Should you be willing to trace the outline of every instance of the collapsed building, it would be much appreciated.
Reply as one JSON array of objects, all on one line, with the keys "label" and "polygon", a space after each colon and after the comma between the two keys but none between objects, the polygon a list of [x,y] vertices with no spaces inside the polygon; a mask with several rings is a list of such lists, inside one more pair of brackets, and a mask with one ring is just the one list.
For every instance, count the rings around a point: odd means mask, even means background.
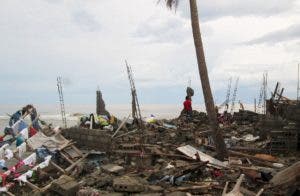
[{"label": "collapsed building", "polygon": [[[299,123],[298,113],[299,107],[297,102],[284,99],[272,98],[266,102],[266,114],[260,114],[242,109],[223,121],[219,121],[229,156],[226,160],[218,160],[207,116],[204,112],[193,111],[192,118],[189,122],[183,111],[178,118],[168,120],[151,118],[147,119],[142,119],[135,89],[132,77],[130,76],[132,96],[132,120],[128,117],[121,120],[117,119],[106,110],[101,92],[97,91],[97,114],[88,116],[81,121],[79,126],[62,129],[55,128],[45,123],[40,131],[25,140],[22,148],[13,149],[13,156],[6,160],[7,168],[2,167],[1,176],[2,182],[1,193],[9,195],[73,195],[84,196],[107,195],[219,195],[227,196],[256,195],[299,195],[300,158],[299,153]],[[0,155],[6,157],[5,153],[16,145],[11,141],[1,144]],[[18,124],[24,122],[21,118],[13,129],[21,129]],[[187,94],[192,96],[194,92],[187,90]],[[20,131],[24,132],[29,125]],[[128,67],[128,74],[132,69]]]},{"label": "collapsed building", "polygon": [[[128,194],[149,195],[184,195],[188,194],[205,195],[299,195],[299,173],[300,165],[297,145],[299,129],[297,125],[299,118],[293,116],[298,113],[294,112],[298,106],[295,102],[283,103],[286,108],[284,115],[273,115],[268,106],[266,110],[267,115],[244,110],[234,113],[233,118],[229,123],[220,124],[229,154],[228,160],[221,161],[214,158],[216,154],[206,114],[193,111],[193,118],[191,122],[187,123],[183,112],[177,119],[167,120],[153,119],[149,121],[144,121],[142,126],[136,121],[131,121],[127,118],[118,121],[118,125],[113,131],[81,128],[70,128],[62,131],[65,137],[77,142],[82,149],[95,150],[102,153],[98,163],[99,169],[89,169],[89,175],[83,171],[75,175],[84,181],[78,193],[80,195],[90,195],[97,194],[106,195],[117,194],[124,195]],[[228,185],[234,189],[230,192],[226,193]]]},{"label": "collapsed building", "polygon": [[[132,124],[125,119],[119,122],[119,128],[113,131],[73,128],[63,130],[63,136],[78,142],[78,146],[89,151],[93,149],[103,153],[99,165],[99,169],[94,169],[90,174],[78,173],[76,178],[82,178],[84,182],[79,192],[83,195],[92,193],[105,194],[114,194],[165,195],[180,194],[184,195],[187,193],[199,195],[221,195],[227,180],[231,188],[240,176],[244,177],[237,191],[246,195],[254,195],[263,189],[262,195],[285,195],[289,193],[296,193],[300,182],[296,180],[299,176],[299,156],[297,151],[284,151],[284,155],[279,154],[283,151],[274,150],[269,135],[265,140],[260,134],[263,130],[265,125],[258,126],[257,124],[238,125],[234,123],[221,127],[229,153],[228,160],[223,162],[213,157],[216,155],[206,114],[194,111],[194,117],[191,123],[186,124],[184,115],[172,120],[158,120],[150,123],[146,123],[144,128],[140,129],[137,124]],[[294,172],[289,173],[290,169]]]}]

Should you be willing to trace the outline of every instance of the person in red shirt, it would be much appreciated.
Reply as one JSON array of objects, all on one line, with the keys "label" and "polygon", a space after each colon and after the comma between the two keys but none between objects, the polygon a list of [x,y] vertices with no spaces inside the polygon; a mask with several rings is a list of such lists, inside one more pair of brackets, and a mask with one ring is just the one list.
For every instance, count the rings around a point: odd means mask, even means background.
[{"label": "person in red shirt", "polygon": [[187,121],[190,121],[192,117],[192,101],[190,97],[188,96],[186,96],[186,98],[183,104],[184,106],[184,112],[185,112],[187,117]]}]

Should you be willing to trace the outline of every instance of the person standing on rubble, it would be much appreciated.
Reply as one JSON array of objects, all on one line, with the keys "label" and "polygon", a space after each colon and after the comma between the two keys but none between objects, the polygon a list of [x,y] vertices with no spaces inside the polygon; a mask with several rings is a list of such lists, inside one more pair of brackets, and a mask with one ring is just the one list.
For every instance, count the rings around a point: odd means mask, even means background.
[{"label": "person standing on rubble", "polygon": [[24,107],[20,110],[16,111],[13,115],[10,116],[9,125],[10,127],[14,125],[21,117],[26,115],[27,113],[28,115],[28,109],[30,109],[26,106]]},{"label": "person standing on rubble", "polygon": [[187,119],[186,118],[187,122],[190,122],[192,119],[192,101],[190,96],[186,96],[186,98],[183,104],[184,106],[184,111],[186,115]]},{"label": "person standing on rubble", "polygon": [[29,114],[31,119],[33,128],[37,130],[40,130],[40,126],[38,122],[38,118],[36,108],[35,110],[34,106],[29,104],[30,105],[27,105],[20,110],[17,111],[10,117],[9,124],[10,127],[14,124],[19,120],[22,119],[20,118]]},{"label": "person standing on rubble", "polygon": [[39,124],[39,117],[37,113],[36,108],[31,105],[28,106],[31,106],[30,116],[32,123],[32,127],[36,130],[41,130],[41,128]]}]

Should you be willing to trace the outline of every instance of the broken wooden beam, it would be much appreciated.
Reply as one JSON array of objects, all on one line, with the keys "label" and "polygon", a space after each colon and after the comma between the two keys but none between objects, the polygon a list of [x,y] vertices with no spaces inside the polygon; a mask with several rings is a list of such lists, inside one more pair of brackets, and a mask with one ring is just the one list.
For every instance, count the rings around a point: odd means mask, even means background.
[{"label": "broken wooden beam", "polygon": [[198,185],[193,186],[181,187],[171,188],[170,191],[182,191],[197,190],[204,190],[202,189],[206,190],[212,188],[212,185],[208,184],[210,185],[202,185],[198,186],[200,185],[196,186]]},{"label": "broken wooden beam", "polygon": [[298,181],[299,184],[300,172],[300,160],[289,167],[286,168],[279,172],[272,178],[270,182],[272,186],[272,187],[285,186],[289,187],[288,186],[292,185]]},{"label": "broken wooden beam", "polygon": [[28,181],[24,183],[26,184],[26,185],[32,189],[37,191],[41,191],[41,189],[37,186]]},{"label": "broken wooden beam", "polygon": [[52,161],[50,161],[50,164],[56,168],[58,170],[64,174],[67,172],[62,168],[56,164]]},{"label": "broken wooden beam", "polygon": [[129,118],[130,116],[129,114],[128,117],[123,119],[123,120],[118,128],[115,132],[111,137],[114,138],[114,137],[125,124]]},{"label": "broken wooden beam", "polygon": [[61,150],[60,153],[70,164],[73,164],[74,162],[72,160],[68,158],[66,154],[64,154]]},{"label": "broken wooden beam", "polygon": [[79,159],[75,162],[73,163],[66,169],[65,170],[67,174],[71,172],[71,170],[75,167],[89,155],[89,153],[88,153],[84,155],[83,156],[83,157]]}]

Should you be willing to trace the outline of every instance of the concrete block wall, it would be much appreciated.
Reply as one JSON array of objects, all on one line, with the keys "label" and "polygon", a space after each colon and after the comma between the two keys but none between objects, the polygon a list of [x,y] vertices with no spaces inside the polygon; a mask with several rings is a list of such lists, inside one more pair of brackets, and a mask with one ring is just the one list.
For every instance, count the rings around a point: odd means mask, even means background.
[{"label": "concrete block wall", "polygon": [[78,148],[92,150],[104,151],[106,152],[112,149],[111,134],[104,130],[89,129],[73,127],[72,128],[64,129],[61,133],[68,139],[75,141],[77,143],[75,144]]}]

